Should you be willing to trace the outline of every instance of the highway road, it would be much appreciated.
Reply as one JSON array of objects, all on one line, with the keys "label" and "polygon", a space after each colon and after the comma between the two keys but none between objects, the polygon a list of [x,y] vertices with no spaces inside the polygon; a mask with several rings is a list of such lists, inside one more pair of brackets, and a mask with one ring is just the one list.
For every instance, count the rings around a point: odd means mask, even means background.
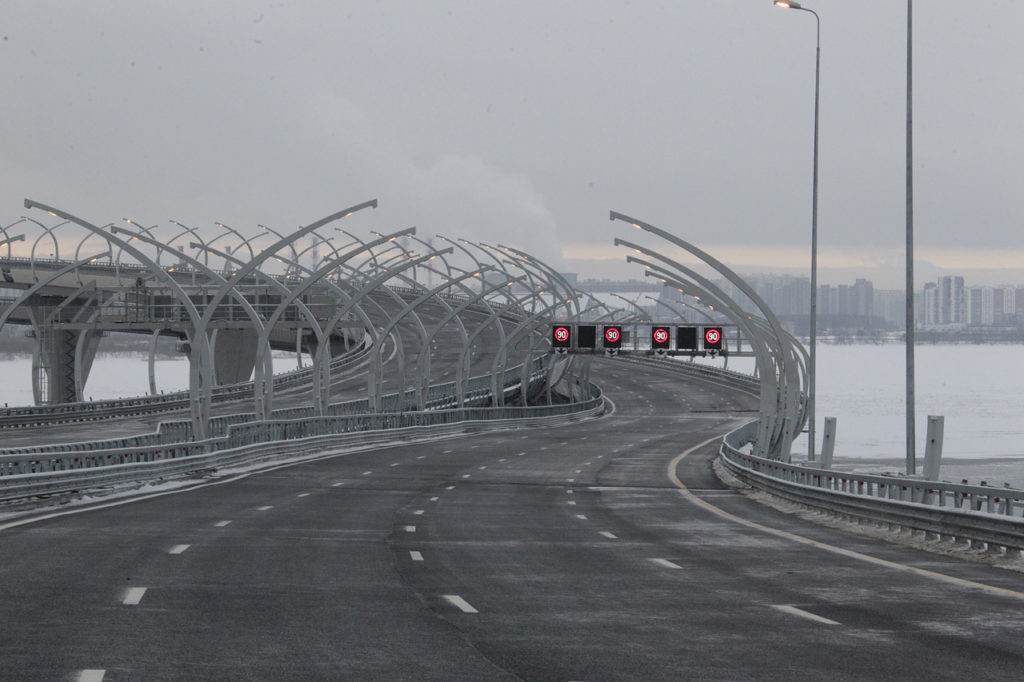
[{"label": "highway road", "polygon": [[1024,663],[1024,574],[853,536],[761,505],[718,482],[710,467],[720,435],[754,414],[755,398],[696,380],[666,377],[610,360],[595,360],[593,376],[615,405],[608,417],[558,428],[507,431],[325,457],[127,503],[104,504],[15,526],[0,524],[0,623],[0,677],[7,679],[199,680],[374,679],[403,680],[811,680],[1015,678]]}]

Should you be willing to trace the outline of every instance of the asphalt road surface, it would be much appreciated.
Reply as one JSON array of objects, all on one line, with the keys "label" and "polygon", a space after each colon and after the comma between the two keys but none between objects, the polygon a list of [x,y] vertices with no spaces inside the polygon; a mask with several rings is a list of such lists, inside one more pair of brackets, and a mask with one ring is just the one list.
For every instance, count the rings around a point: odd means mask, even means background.
[{"label": "asphalt road surface", "polygon": [[610,360],[596,360],[592,375],[615,405],[609,417],[559,428],[511,431],[330,456],[175,493],[0,527],[0,679],[162,680],[708,680],[1016,679],[1024,665],[1024,575],[846,534],[763,506],[721,484],[709,467],[721,434],[753,415],[755,398],[699,381],[668,377]]}]

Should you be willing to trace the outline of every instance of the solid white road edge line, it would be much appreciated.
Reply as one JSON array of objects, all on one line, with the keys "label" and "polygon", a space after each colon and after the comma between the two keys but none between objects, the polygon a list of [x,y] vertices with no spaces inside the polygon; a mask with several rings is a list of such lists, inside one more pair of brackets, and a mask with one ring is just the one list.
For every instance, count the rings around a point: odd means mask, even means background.
[{"label": "solid white road edge line", "polygon": [[915,574],[940,581],[986,592],[1024,600],[1024,593],[977,582],[887,560],[839,547],[750,521],[726,511],[693,494],[676,475],[676,468],[679,462],[693,452],[723,437],[721,435],[712,437],[688,449],[673,459],[668,466],[668,476],[679,489],[681,494],[689,501],[724,519],[779,537],[786,538],[794,542],[869,563]]}]

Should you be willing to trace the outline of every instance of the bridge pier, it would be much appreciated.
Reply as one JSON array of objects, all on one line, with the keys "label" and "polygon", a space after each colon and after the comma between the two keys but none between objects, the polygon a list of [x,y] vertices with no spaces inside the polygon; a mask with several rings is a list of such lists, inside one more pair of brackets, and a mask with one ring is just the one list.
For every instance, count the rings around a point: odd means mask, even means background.
[{"label": "bridge pier", "polygon": [[51,324],[40,324],[35,309],[33,313],[36,342],[33,354],[32,375],[33,398],[36,405],[80,402],[84,400],[84,390],[99,343],[102,332],[90,330],[76,330],[64,329]]},{"label": "bridge pier", "polygon": [[214,330],[212,341],[214,348],[214,372],[216,385],[234,384],[248,381],[252,375],[257,355],[258,332],[253,328],[219,328]]}]

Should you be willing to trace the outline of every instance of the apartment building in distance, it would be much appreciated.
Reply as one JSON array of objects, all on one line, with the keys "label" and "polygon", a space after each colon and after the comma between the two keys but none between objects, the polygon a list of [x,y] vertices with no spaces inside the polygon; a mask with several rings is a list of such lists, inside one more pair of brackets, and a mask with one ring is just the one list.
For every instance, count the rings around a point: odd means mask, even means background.
[{"label": "apartment building in distance", "polygon": [[988,326],[1014,325],[1024,322],[1024,287],[1018,285],[990,286],[966,286],[962,276],[942,276],[937,281],[928,283],[924,286],[923,299],[919,320],[921,325],[925,327]]}]

